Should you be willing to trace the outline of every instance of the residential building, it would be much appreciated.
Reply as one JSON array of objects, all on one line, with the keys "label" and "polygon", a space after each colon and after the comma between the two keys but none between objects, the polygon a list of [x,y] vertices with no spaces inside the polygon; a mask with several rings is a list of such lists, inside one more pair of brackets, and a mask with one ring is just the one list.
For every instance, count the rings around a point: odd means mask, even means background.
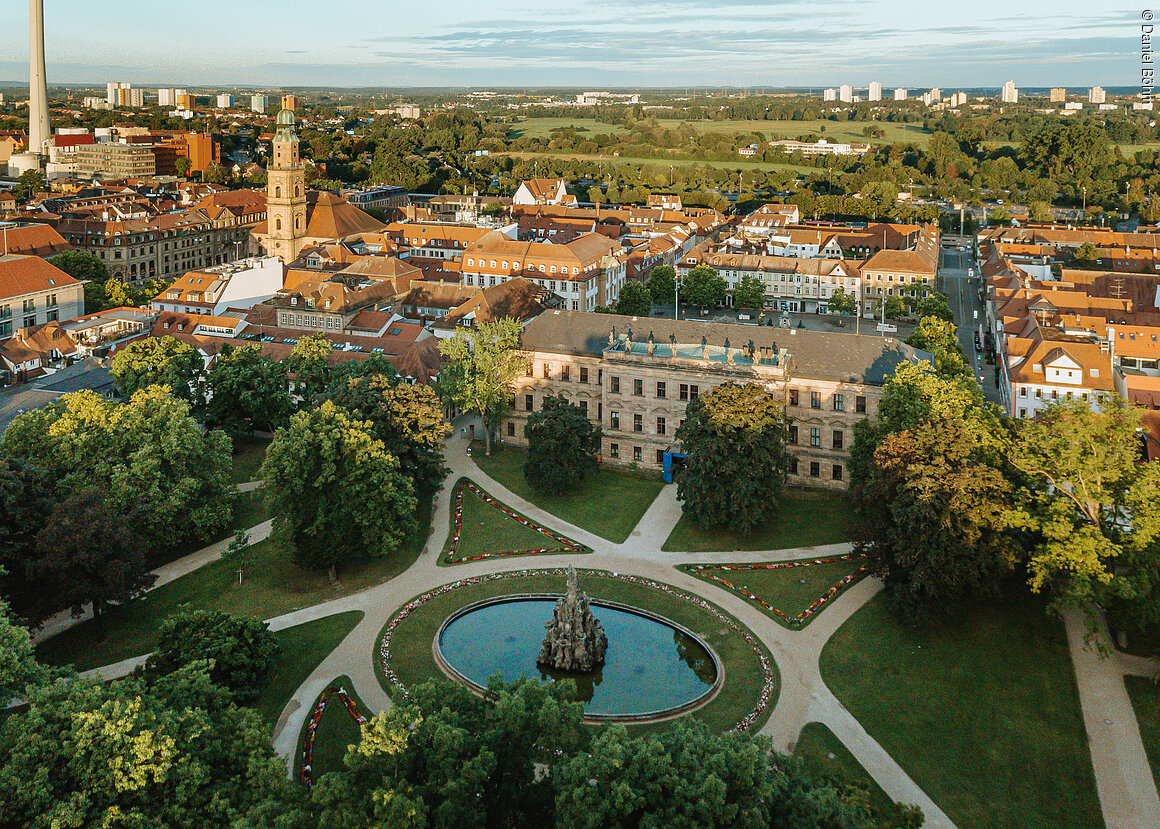
[{"label": "residential building", "polygon": [[44,375],[49,367],[56,367],[64,359],[79,354],[79,349],[57,320],[42,324],[19,328],[7,339],[0,343],[0,362],[15,379],[21,382]]},{"label": "residential building", "polygon": [[515,381],[515,406],[499,425],[503,441],[524,445],[523,429],[529,415],[542,407],[545,398],[562,394],[602,428],[601,460],[606,463],[669,471],[682,454],[674,435],[685,418],[688,403],[724,382],[757,383],[784,401],[789,423],[791,461],[788,480],[791,484],[839,489],[848,487],[850,451],[855,423],[876,416],[884,382],[899,364],[916,362],[927,355],[891,338],[695,321],[679,321],[548,310],[526,324],[520,342],[529,359],[526,374]]},{"label": "residential building", "polygon": [[[1053,103],[1061,103],[1066,101],[1067,95],[1067,89],[1058,87],[1056,88],[1052,88],[1049,93],[1049,101]],[[1013,85],[1013,82],[1009,82]]]},{"label": "residential building", "polygon": [[895,88],[893,97],[895,101],[906,101],[908,97],[908,90],[904,88]]},{"label": "residential building", "polygon": [[1000,97],[1002,103],[1006,103],[1013,104],[1018,103],[1019,95],[1018,91],[1013,80],[1009,80],[1002,86]]},{"label": "residential building", "polygon": [[620,243],[597,233],[587,233],[564,244],[533,241],[518,241],[498,231],[490,231],[468,247],[461,259],[461,271],[464,284],[486,288],[520,276],[563,297],[566,307],[573,310],[594,310],[598,305],[611,306],[617,299],[626,277],[627,254]]},{"label": "residential building", "polygon": [[281,109],[296,112],[299,105],[299,99],[297,95],[289,94],[287,95],[283,95],[281,99]]},{"label": "residential building", "polygon": [[563,179],[533,179],[522,182],[513,197],[513,205],[576,205],[576,198],[568,194]]},{"label": "residential building", "polygon": [[924,227],[917,237],[914,250],[879,250],[860,265],[863,315],[873,316],[879,309],[880,304],[889,297],[898,297],[912,304],[918,300],[929,296],[935,289],[939,258],[939,233],[936,224]]},{"label": "residential building", "polygon": [[882,84],[876,81],[869,83],[867,100],[871,102],[882,101]]},{"label": "residential building", "polygon": [[[829,299],[838,288],[858,299],[862,293],[859,271],[855,264],[839,259],[813,258],[757,253],[735,253],[726,248],[714,250],[712,241],[704,241],[679,260],[677,268],[682,278],[699,265],[711,266],[725,281],[730,292],[747,276],[755,276],[762,282],[765,290],[765,307],[795,313],[826,313]],[[726,304],[733,304],[731,295],[726,298]],[[833,241],[830,235],[827,244]]]},{"label": "residential building", "polygon": [[234,105],[234,98],[233,94],[223,93],[216,96],[216,108],[221,109],[231,109]]},{"label": "residential building", "polygon": [[959,91],[961,92],[954,93],[950,96],[949,103],[951,108],[959,108],[966,104],[967,96],[965,92]]},{"label": "residential building", "polygon": [[117,344],[136,337],[149,331],[158,316],[158,312],[149,309],[133,307],[119,307],[79,317],[62,323],[62,328],[66,331],[82,353],[103,355],[102,349],[109,349]]},{"label": "residential building", "polygon": [[129,179],[151,178],[156,172],[156,158],[151,146],[143,144],[113,143],[99,143],[76,146],[76,160],[78,175],[87,178]]},{"label": "residential building", "polygon": [[836,88],[828,88],[823,91],[823,101],[836,101],[838,92]]},{"label": "residential building", "polygon": [[[481,289],[467,297],[430,324],[431,331],[439,338],[452,337],[457,329],[466,327],[470,328],[501,319],[514,319],[524,324],[536,318],[547,310],[560,307],[563,301],[557,294],[522,277],[517,277],[510,280]],[[469,286],[455,286],[462,290],[471,290]]]},{"label": "residential building", "polygon": [[16,329],[33,327],[47,323],[71,319],[83,313],[84,303],[83,284],[40,257],[14,254],[0,255],[0,338],[12,337]]},{"label": "residential building", "polygon": [[258,113],[265,113],[269,105],[269,96],[262,94],[255,94],[251,96],[250,103],[251,111]]},{"label": "residential building", "polygon": [[382,232],[391,239],[412,258],[448,260],[460,260],[467,249],[495,229],[467,224],[440,222],[391,222]]},{"label": "residential building", "polygon": [[247,309],[272,297],[283,288],[283,265],[277,257],[269,256],[236,261],[221,265],[187,271],[151,300],[150,308],[159,312],[169,311],[217,316],[224,315],[227,309]]},{"label": "residential building", "polygon": [[175,95],[175,108],[180,111],[193,111],[195,104],[195,98],[191,94],[178,91]]},{"label": "residential building", "polygon": [[178,106],[178,96],[184,96],[188,94],[186,89],[172,88],[160,88],[157,90],[158,96],[158,106]]},{"label": "residential building", "polygon": [[839,88],[838,97],[840,101],[847,103],[853,102],[853,93],[852,86],[848,84],[842,84]]},{"label": "residential building", "polygon": [[362,210],[372,209],[385,210],[392,208],[403,208],[407,203],[408,196],[406,188],[398,186],[382,185],[356,189],[346,189],[340,190],[339,195],[351,204]]},{"label": "residential building", "polygon": [[144,89],[135,89],[128,83],[112,82],[107,84],[107,102],[110,107],[144,107]]},{"label": "residential building", "polygon": [[1089,89],[1089,103],[1096,104],[1104,104],[1106,101],[1106,94],[1103,88],[1096,86]]},{"label": "residential building", "polygon": [[930,103],[936,103],[940,102],[942,98],[941,89],[937,87],[934,87],[929,90]]},{"label": "residential building", "polygon": [[15,254],[42,257],[46,258],[61,252],[72,249],[68,242],[52,227],[46,224],[0,221],[0,254]]}]

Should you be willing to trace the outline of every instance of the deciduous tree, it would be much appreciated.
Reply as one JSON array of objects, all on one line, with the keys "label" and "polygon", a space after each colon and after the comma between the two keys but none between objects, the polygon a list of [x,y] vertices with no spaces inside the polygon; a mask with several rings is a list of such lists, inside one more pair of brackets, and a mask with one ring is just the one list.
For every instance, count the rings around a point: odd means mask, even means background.
[{"label": "deciduous tree", "polygon": [[471,329],[458,328],[453,337],[439,342],[440,351],[448,359],[438,378],[439,393],[444,401],[462,410],[478,412],[484,424],[486,454],[491,455],[492,434],[511,405],[514,397],[512,383],[526,367],[527,357],[519,349],[521,327],[518,321],[506,317],[490,323],[482,323]]},{"label": "deciduous tree", "polygon": [[204,361],[198,351],[190,344],[171,336],[145,338],[132,342],[116,351],[109,371],[123,396],[128,397],[137,391],[152,385],[166,385],[175,396],[191,402],[198,402],[200,398],[200,382],[204,369]]},{"label": "deciduous tree", "polygon": [[103,633],[103,610],[111,604],[122,604],[140,596],[157,578],[148,572],[144,552],[131,527],[134,522],[111,507],[104,492],[96,487],[87,487],[67,496],[52,512],[37,538],[37,558],[31,569],[32,580],[37,589],[38,598],[34,618],[43,619],[63,609],[69,609],[74,616],[80,616],[85,606],[91,604],[96,625]]},{"label": "deciduous tree", "polygon": [[234,431],[272,430],[285,423],[293,408],[288,389],[288,380],[284,366],[262,354],[260,345],[246,344],[234,348],[227,344],[221,348],[207,375],[209,394],[206,406],[206,421],[209,426]]},{"label": "deciduous tree", "polygon": [[370,423],[373,434],[395,455],[403,472],[412,478],[416,491],[429,492],[436,490],[446,473],[443,463],[443,445],[448,429],[438,397],[429,386],[403,383],[384,374],[349,379],[345,387],[336,389],[330,397],[335,403]]},{"label": "deciduous tree", "polygon": [[653,304],[665,305],[676,301],[675,295],[676,273],[672,266],[664,265],[654,267],[650,273],[646,284],[651,295]]},{"label": "deciduous tree", "polygon": [[760,309],[764,306],[765,298],[765,285],[755,274],[745,274],[732,292],[734,307],[749,309]]},{"label": "deciduous tree", "polygon": [[540,410],[530,415],[523,431],[528,445],[526,460],[522,468],[525,479],[536,489],[551,494],[559,494],[571,488],[598,469],[597,456],[600,450],[601,430],[590,422],[586,413],[562,396],[546,397]]},{"label": "deciduous tree", "polygon": [[739,385],[727,382],[688,404],[686,421],[675,434],[688,458],[678,480],[678,497],[686,514],[701,526],[727,524],[745,533],[765,520],[776,511],[789,462],[785,416],[782,402],[757,384]]},{"label": "deciduous tree", "polygon": [[398,551],[415,526],[416,499],[412,482],[400,469],[398,461],[374,435],[371,426],[328,400],[316,409],[294,414],[288,427],[278,430],[266,454],[262,469],[263,487],[274,513],[274,533],[293,543],[295,559],[308,568],[328,568],[333,580],[340,565],[363,557],[387,555]]},{"label": "deciduous tree", "polygon": [[269,629],[269,623],[255,619],[235,616],[219,610],[186,609],[162,622],[157,646],[146,662],[145,675],[152,678],[168,675],[182,668],[204,660],[212,660],[207,667],[210,680],[228,691],[237,703],[247,703],[255,700],[270,678],[281,650],[277,638]]},{"label": "deciduous tree", "polygon": [[640,282],[627,282],[622,288],[614,307],[615,313],[630,316],[647,316],[651,313],[652,303],[652,296],[648,288]]},{"label": "deciduous tree", "polygon": [[681,288],[684,301],[703,307],[715,307],[723,301],[727,291],[727,282],[712,268],[705,265],[698,265],[682,281]]},{"label": "deciduous tree", "polygon": [[301,406],[307,408],[315,405],[330,381],[330,365],[328,360],[333,350],[332,341],[324,334],[320,332],[299,338],[287,360],[288,367],[294,378],[296,393],[302,397]]}]

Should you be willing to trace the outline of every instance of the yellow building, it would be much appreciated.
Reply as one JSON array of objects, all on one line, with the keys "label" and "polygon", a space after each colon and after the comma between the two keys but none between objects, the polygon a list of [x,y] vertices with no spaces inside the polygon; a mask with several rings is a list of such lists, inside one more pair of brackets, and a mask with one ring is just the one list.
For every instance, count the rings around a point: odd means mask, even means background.
[{"label": "yellow building", "polygon": [[297,95],[283,95],[281,101],[281,109],[293,112],[297,110],[299,103]]}]

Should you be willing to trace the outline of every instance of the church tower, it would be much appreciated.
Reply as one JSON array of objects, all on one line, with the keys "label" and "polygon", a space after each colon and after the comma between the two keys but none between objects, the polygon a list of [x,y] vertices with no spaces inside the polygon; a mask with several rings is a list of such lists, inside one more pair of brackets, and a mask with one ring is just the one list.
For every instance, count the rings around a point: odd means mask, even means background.
[{"label": "church tower", "polygon": [[273,157],[267,168],[267,228],[266,247],[269,254],[277,256],[284,262],[292,262],[304,246],[307,221],[305,174],[299,155],[299,140],[295,131],[295,116],[292,111],[284,109],[277,114],[275,135],[273,141]]}]

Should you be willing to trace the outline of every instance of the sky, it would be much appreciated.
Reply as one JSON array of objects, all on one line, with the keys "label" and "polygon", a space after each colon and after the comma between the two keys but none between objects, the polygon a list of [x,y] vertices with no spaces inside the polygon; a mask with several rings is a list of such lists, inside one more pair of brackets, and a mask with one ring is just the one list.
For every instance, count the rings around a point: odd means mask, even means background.
[{"label": "sky", "polygon": [[[995,87],[1012,78],[1019,87],[1139,84],[1142,8],[1080,0],[1007,0],[872,2],[861,0],[487,0],[432,0],[422,3],[393,0],[249,0],[185,2],[174,0],[44,0],[48,84],[126,81],[137,85],[362,87],[369,86],[544,86],[615,87],[744,86],[813,87],[880,82],[886,87]],[[0,0],[0,81],[27,82],[27,5],[25,0]]]}]

